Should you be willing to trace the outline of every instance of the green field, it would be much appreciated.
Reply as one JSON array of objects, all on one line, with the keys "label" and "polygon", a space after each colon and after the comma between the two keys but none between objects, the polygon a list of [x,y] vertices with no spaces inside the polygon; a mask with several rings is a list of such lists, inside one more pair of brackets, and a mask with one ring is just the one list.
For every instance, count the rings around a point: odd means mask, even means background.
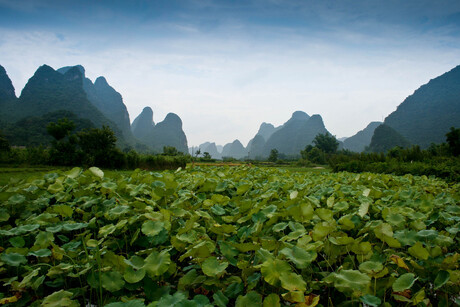
[{"label": "green field", "polygon": [[[240,166],[199,166],[182,170],[157,172],[140,171],[104,172],[96,168],[63,170],[35,169],[22,170],[2,169],[0,189],[0,304],[7,306],[131,306],[348,306],[364,304],[368,306],[453,306],[459,303],[460,283],[459,259],[460,185],[426,177],[340,173],[331,173],[326,169],[305,170]],[[3,174],[11,174],[5,182]]]}]

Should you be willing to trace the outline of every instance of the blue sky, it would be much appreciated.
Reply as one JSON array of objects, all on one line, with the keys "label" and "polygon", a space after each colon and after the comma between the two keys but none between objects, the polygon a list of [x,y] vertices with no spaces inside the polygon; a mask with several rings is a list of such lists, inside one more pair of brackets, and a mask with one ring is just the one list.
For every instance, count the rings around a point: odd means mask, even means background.
[{"label": "blue sky", "polygon": [[245,144],[253,137],[262,121],[280,125],[296,110],[322,115],[327,129],[337,137],[350,136],[362,129],[371,121],[383,119],[420,85],[460,64],[460,1],[392,0],[383,1],[369,0],[322,1],[304,0],[238,0],[232,1],[192,0],[138,1],[0,0],[0,65],[4,66],[13,81],[18,95],[27,81],[41,64],[48,64],[55,68],[79,64],[86,68],[87,76],[94,81],[100,75],[105,76],[110,84],[122,94],[132,121],[146,105],[153,108],[155,122],[161,121],[169,111],[176,113],[182,118],[190,146],[212,140],[222,145],[237,138]]}]

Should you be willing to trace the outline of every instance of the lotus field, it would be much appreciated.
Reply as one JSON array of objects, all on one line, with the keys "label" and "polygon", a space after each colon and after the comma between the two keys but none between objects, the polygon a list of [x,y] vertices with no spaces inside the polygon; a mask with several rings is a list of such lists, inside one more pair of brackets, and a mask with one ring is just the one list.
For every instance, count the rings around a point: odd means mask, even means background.
[{"label": "lotus field", "polygon": [[448,184],[443,181],[426,177],[339,173],[298,173],[275,169],[243,167],[197,167],[184,170],[157,172],[138,171],[107,177],[97,168],[50,173],[41,178],[11,183],[0,188],[0,306],[124,306],[129,307],[156,306],[411,306],[456,306],[460,299],[459,240],[457,235],[460,223],[460,184]]}]

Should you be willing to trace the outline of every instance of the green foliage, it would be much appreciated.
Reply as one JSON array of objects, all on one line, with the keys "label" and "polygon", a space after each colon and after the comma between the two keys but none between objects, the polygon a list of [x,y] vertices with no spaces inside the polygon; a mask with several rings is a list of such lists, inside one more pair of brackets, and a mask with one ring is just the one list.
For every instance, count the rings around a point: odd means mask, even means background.
[{"label": "green foliage", "polygon": [[343,151],[329,157],[328,162],[334,171],[366,172],[385,173],[399,175],[409,174],[422,176],[423,175],[429,176],[432,175],[451,181],[460,181],[460,164],[459,157],[452,157],[447,149],[447,144],[436,145],[432,144],[427,150],[421,150],[419,146],[414,146],[404,149],[399,147],[395,147],[389,150],[386,154],[382,153],[353,153]]},{"label": "green foliage", "polygon": [[171,146],[164,146],[163,149],[163,154],[169,156],[175,156],[181,154],[175,147]]},{"label": "green foliage", "polygon": [[327,132],[327,133],[323,134],[319,134],[314,138],[313,142],[314,146],[325,153],[334,153],[338,150],[339,143],[334,136],[333,136]]},{"label": "green foliage", "polygon": [[98,168],[49,173],[39,179],[19,181],[0,187],[0,277],[3,281],[1,293],[5,299],[15,298],[19,306],[88,306],[284,306],[297,304],[306,306],[362,303],[377,307],[383,302],[394,306],[402,304],[436,306],[454,302],[460,290],[458,265],[459,255],[459,184],[449,184],[437,179],[407,175],[402,177],[392,175],[337,173],[292,173],[283,170],[252,167],[195,167],[185,170],[158,172],[136,170],[128,174],[108,177]]},{"label": "green foliage", "polygon": [[75,124],[71,121],[70,121],[65,117],[60,119],[59,119],[57,123],[52,122],[47,125],[46,127],[47,131],[56,141],[60,141],[61,140],[70,134],[70,132],[74,130],[75,128]]},{"label": "green foliage", "polygon": [[9,143],[7,139],[5,137],[0,130],[0,155],[2,152],[6,152],[10,151],[11,148]]},{"label": "green foliage", "polygon": [[448,145],[450,152],[455,156],[459,156],[460,154],[460,128],[456,129],[453,127],[451,127],[449,132],[446,135],[446,141]]},{"label": "green foliage", "polygon": [[268,158],[268,161],[272,162],[276,162],[278,159],[278,155],[279,153],[277,149],[271,149],[270,154]]}]

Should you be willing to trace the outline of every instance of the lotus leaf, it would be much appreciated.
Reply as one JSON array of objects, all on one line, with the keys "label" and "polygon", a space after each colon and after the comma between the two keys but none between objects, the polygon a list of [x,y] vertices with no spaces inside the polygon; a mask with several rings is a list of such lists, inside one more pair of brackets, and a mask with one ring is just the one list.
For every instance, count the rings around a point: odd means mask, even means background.
[{"label": "lotus leaf", "polygon": [[302,269],[308,267],[311,263],[313,261],[316,259],[317,255],[315,251],[306,251],[303,249],[296,246],[291,247],[293,248],[285,248],[280,251],[280,253],[284,255],[291,261],[295,264],[297,268]]},{"label": "lotus leaf", "polygon": [[143,223],[142,228],[142,233],[143,233],[148,236],[155,236],[161,232],[161,231],[164,227],[164,223],[159,221],[147,221]]},{"label": "lotus leaf", "polygon": [[42,301],[42,306],[47,307],[78,307],[79,305],[77,301],[71,300],[71,298],[73,295],[70,291],[61,290],[51,294],[44,298],[43,303]]},{"label": "lotus leaf", "polygon": [[416,242],[413,246],[408,249],[409,253],[413,256],[417,258],[417,259],[426,260],[429,258],[429,253],[426,248],[424,248],[421,242]]},{"label": "lotus leaf", "polygon": [[306,283],[300,275],[293,273],[282,273],[279,278],[280,278],[281,282],[281,286],[285,289],[289,291],[300,291],[304,292],[306,289]]},{"label": "lotus leaf", "polygon": [[143,267],[150,276],[152,277],[161,275],[167,271],[171,262],[170,256],[168,252],[167,251],[163,251],[159,253],[155,251],[153,251],[145,260],[144,266]]},{"label": "lotus leaf", "polygon": [[338,273],[332,273],[323,280],[327,282],[332,282],[336,288],[340,291],[344,292],[349,291],[358,291],[362,293],[365,292],[370,283],[371,280],[369,276],[356,270],[343,270]]},{"label": "lotus leaf", "polygon": [[434,281],[435,290],[440,288],[449,281],[450,277],[450,273],[447,271],[442,270],[440,271],[439,271]]},{"label": "lotus leaf", "polygon": [[217,258],[215,257],[208,257],[202,264],[202,269],[204,274],[211,277],[215,276],[219,276],[223,274],[228,265],[228,262],[218,262]]},{"label": "lotus leaf", "polygon": [[279,285],[280,281],[280,278],[281,274],[286,273],[290,273],[291,269],[289,265],[284,261],[276,259],[269,259],[271,260],[267,260],[261,265],[261,269],[262,277],[263,275],[265,281],[271,285],[275,286]]},{"label": "lotus leaf", "polygon": [[250,291],[244,296],[238,296],[235,306],[238,307],[254,306],[255,307],[262,306],[262,296],[258,293],[254,291]]},{"label": "lotus leaf", "polygon": [[360,301],[369,306],[373,306],[376,307],[380,306],[381,302],[381,299],[375,296],[368,294],[365,295],[360,297]]},{"label": "lotus leaf", "polygon": [[0,257],[0,260],[4,262],[8,265],[17,267],[21,265],[21,264],[25,264],[28,262],[27,261],[26,257],[20,254],[16,253],[12,253],[6,254],[7,253],[2,253]]}]

